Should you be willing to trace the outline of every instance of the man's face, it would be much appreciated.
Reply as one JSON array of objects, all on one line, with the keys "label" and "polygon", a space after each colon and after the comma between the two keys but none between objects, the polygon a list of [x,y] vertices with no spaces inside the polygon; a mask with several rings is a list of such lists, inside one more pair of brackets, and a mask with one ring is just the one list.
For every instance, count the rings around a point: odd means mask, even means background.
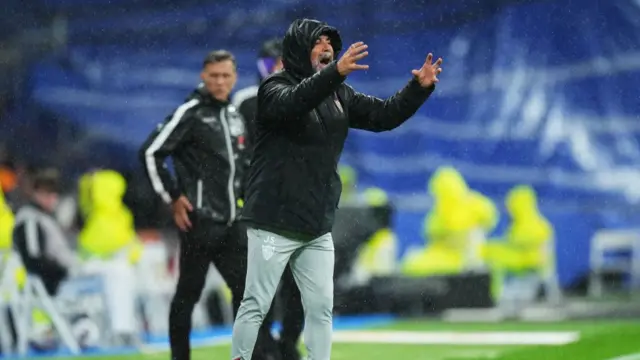
[{"label": "man's face", "polygon": [[313,68],[317,71],[321,70],[333,61],[333,57],[334,53],[330,40],[327,36],[323,35],[317,40],[311,52],[311,63]]},{"label": "man's face", "polygon": [[223,101],[227,101],[232,90],[236,83],[237,77],[235,66],[231,60],[226,60],[219,62],[206,64],[201,73],[201,78],[204,83],[206,88],[211,95],[218,100]]},{"label": "man's face", "polygon": [[42,190],[36,190],[34,194],[36,202],[41,206],[47,211],[52,212],[55,210],[59,202],[59,193]]}]

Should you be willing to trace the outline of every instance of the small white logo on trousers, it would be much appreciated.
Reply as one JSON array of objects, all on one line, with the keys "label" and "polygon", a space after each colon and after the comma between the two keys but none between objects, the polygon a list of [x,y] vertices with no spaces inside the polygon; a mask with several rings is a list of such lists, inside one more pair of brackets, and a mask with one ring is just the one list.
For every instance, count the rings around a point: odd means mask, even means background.
[{"label": "small white logo on trousers", "polygon": [[273,236],[269,236],[264,240],[264,244],[262,246],[262,251],[263,257],[266,261],[270,260],[273,256],[275,252],[275,239]]}]

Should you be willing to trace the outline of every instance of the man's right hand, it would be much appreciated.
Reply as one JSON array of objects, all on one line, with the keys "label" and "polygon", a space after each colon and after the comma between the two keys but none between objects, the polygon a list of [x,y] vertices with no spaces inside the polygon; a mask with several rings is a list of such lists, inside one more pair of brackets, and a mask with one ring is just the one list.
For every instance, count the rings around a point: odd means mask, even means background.
[{"label": "man's right hand", "polygon": [[370,66],[366,65],[357,64],[356,62],[368,56],[368,52],[365,50],[369,47],[362,42],[358,42],[351,45],[338,61],[337,66],[338,71],[342,76],[346,76],[355,70],[366,70]]},{"label": "man's right hand", "polygon": [[180,230],[184,232],[188,231],[192,225],[189,219],[189,212],[193,211],[193,208],[186,196],[182,195],[172,203],[172,209],[174,221]]}]

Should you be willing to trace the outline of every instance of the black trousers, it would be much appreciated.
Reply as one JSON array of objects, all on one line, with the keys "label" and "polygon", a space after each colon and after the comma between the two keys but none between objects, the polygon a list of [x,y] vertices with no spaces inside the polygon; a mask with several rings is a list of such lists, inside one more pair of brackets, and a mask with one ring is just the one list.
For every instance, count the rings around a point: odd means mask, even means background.
[{"label": "black trousers", "polygon": [[[193,226],[191,230],[185,233],[181,233],[179,277],[176,291],[171,304],[169,320],[169,332],[172,360],[190,360],[190,346],[189,337],[192,326],[192,315],[195,305],[199,300],[201,296],[210,264],[213,263],[227,283],[232,293],[234,317],[237,312],[244,293],[247,264],[246,229],[240,224],[234,223],[231,227],[207,221],[203,221],[193,217],[191,221]],[[253,360],[267,359],[266,354],[275,352],[279,353],[277,346],[270,333],[268,325],[266,321],[260,330],[254,353]]]}]

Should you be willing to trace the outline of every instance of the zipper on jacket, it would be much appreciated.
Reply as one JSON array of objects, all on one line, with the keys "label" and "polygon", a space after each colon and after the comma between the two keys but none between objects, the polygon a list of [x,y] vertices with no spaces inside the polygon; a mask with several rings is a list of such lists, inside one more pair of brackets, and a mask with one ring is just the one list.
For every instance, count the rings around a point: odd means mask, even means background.
[{"label": "zipper on jacket", "polygon": [[197,189],[196,208],[198,209],[202,208],[203,192],[203,183],[201,179],[198,179],[197,184]]},{"label": "zipper on jacket", "polygon": [[325,124],[320,117],[319,114],[315,108],[314,107],[313,112],[317,120],[320,124],[323,131],[325,135],[328,135],[328,131]]},{"label": "zipper on jacket", "polygon": [[337,94],[338,93],[334,93],[332,97],[334,102],[335,107],[337,108],[340,113],[340,114],[344,114],[344,109]]},{"label": "zipper on jacket", "polygon": [[230,169],[227,187],[228,185],[228,191],[230,210],[228,225],[231,225],[235,219],[236,215],[236,204],[234,186],[235,173],[236,169],[235,165],[235,161],[231,137],[228,123],[225,112],[225,107],[220,112],[220,118],[223,129],[225,136],[225,141],[227,149],[229,165]]}]

